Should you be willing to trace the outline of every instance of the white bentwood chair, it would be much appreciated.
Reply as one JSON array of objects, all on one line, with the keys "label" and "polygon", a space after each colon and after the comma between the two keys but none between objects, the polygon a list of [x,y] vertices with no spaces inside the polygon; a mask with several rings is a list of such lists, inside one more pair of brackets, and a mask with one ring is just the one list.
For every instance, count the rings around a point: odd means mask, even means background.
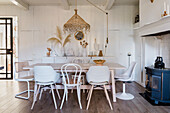
[{"label": "white bentwood chair", "polygon": [[91,66],[89,69],[89,70],[86,75],[86,80],[87,78],[88,83],[92,85],[87,97],[88,102],[87,107],[86,109],[88,110],[92,94],[94,87],[102,86],[104,87],[104,91],[107,99],[110,106],[111,110],[113,109],[111,103],[107,90],[105,85],[108,84],[109,84],[110,75],[110,71],[108,67],[106,66]]},{"label": "white bentwood chair", "polygon": [[[74,58],[72,61],[72,63],[76,63],[77,65],[77,63],[81,64],[85,63],[85,60],[81,58]],[[85,85],[85,75],[83,74],[81,74],[82,84]],[[83,89],[83,93],[85,93],[85,89]],[[71,92],[73,93],[73,88]],[[71,76],[74,77],[74,75]]]},{"label": "white bentwood chair", "polygon": [[131,94],[129,93],[126,93],[125,83],[128,82],[132,81],[134,77],[133,78],[133,74],[132,74],[135,67],[137,63],[136,62],[132,62],[126,72],[121,75],[121,78],[116,79],[119,81],[122,81],[123,83],[123,92],[118,93],[117,92],[116,97],[123,100],[131,100],[135,97]]},{"label": "white bentwood chair", "polygon": [[[16,98],[25,99],[29,99],[30,97],[30,92],[34,92],[34,90],[30,90],[30,82],[34,80],[34,76],[32,75],[30,75],[30,70],[28,69],[23,69],[23,67],[29,66],[29,63],[27,62],[15,62],[15,67],[14,80],[21,82],[27,82],[27,87],[28,89],[15,95]],[[21,96],[19,96],[25,93],[29,94],[26,96],[28,97]],[[22,73],[23,74],[25,75],[26,73],[26,76],[22,77],[20,77]],[[18,77],[16,77],[16,74],[18,74]]]},{"label": "white bentwood chair", "polygon": [[[54,93],[53,89],[55,88],[59,98],[60,98],[60,96],[58,90],[56,86],[56,84],[59,80],[60,78],[60,74],[55,72],[54,69],[50,66],[35,66],[34,69],[34,78],[35,82],[34,91],[34,96],[32,105],[31,109],[33,109],[34,105],[37,100],[38,93],[39,93],[41,89],[41,92],[40,97],[42,93],[41,87],[42,88],[43,88],[47,86],[49,86],[51,89],[54,103],[55,107],[56,110],[57,108],[57,106]],[[39,87],[37,86],[39,85]],[[38,90],[37,88],[38,87]]]},{"label": "white bentwood chair", "polygon": [[[81,81],[80,83],[82,69],[80,65],[72,63],[68,64],[64,64],[61,68],[62,75],[62,79],[64,87],[64,93],[62,101],[60,108],[61,110],[65,99],[65,97],[67,102],[68,98],[68,89],[69,87],[74,88],[72,87],[77,87],[77,92],[78,100],[80,108],[81,109],[82,109],[81,100],[81,91],[80,87],[81,85]],[[75,73],[74,77],[70,77],[69,74],[69,72],[73,72]]]}]

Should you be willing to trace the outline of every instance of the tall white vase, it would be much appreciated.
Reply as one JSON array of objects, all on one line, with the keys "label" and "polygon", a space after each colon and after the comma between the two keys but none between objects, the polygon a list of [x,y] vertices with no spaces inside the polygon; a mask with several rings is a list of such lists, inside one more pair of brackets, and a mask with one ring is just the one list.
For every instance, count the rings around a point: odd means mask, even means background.
[{"label": "tall white vase", "polygon": [[87,57],[87,52],[86,48],[82,48],[82,55],[83,57]]}]

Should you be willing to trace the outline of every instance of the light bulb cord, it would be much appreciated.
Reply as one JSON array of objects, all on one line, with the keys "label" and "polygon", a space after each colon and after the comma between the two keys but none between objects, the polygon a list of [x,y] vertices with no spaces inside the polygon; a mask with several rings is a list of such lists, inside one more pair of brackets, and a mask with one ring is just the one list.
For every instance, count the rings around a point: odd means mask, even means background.
[{"label": "light bulb cord", "polygon": [[77,0],[75,0],[75,7],[77,10]]}]

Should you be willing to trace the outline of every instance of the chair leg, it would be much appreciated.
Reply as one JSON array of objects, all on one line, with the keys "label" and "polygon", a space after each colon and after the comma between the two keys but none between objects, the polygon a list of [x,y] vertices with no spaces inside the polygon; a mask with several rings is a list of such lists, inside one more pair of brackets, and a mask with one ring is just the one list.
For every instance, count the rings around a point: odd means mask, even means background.
[{"label": "chair leg", "polygon": [[[27,87],[28,89],[15,95],[16,98],[25,99],[26,99],[26,100],[30,98],[30,92],[35,92],[32,90],[30,90],[29,81],[25,81],[27,82]],[[19,96],[20,95],[26,93],[27,91],[28,95],[27,97]]]},{"label": "chair leg", "polygon": [[88,91],[88,95],[86,100],[88,100],[90,95],[91,89],[91,87],[89,91],[87,90]]},{"label": "chair leg", "polygon": [[51,88],[49,92],[50,94],[51,92]]},{"label": "chair leg", "polygon": [[89,96],[88,102],[86,110],[88,110],[91,98],[93,90],[94,85],[92,85],[92,86],[89,93],[90,93]]},{"label": "chair leg", "polygon": [[50,87],[51,85],[51,88],[53,99],[55,107],[56,110],[57,108],[57,106],[54,93],[53,89],[53,85],[51,83]]},{"label": "chair leg", "polygon": [[42,95],[43,91],[43,87],[40,91],[39,101],[40,100],[41,100]]},{"label": "chair leg", "polygon": [[[75,87],[72,87],[71,92],[72,94],[73,92],[73,88]],[[74,77],[72,74],[72,79],[73,81]]]},{"label": "chair leg", "polygon": [[[35,94],[32,105],[31,109],[33,109],[35,103],[37,99],[37,98],[40,88],[41,85],[39,85],[38,89]],[[37,84],[36,83],[36,85],[37,85]]]},{"label": "chair leg", "polygon": [[[36,96],[37,88],[37,84],[35,83],[34,88],[34,92],[33,101]],[[36,101],[36,100],[35,99],[35,101]]]},{"label": "chair leg", "polygon": [[[85,79],[83,75],[83,85],[85,85]],[[85,89],[83,89],[83,93],[85,93]]]},{"label": "chair leg", "polygon": [[[88,101],[90,96],[92,89],[91,91],[92,86],[88,91],[87,89],[88,97],[87,95],[87,99]],[[94,86],[93,85],[93,87],[94,87]]]},{"label": "chair leg", "polygon": [[73,87],[71,90],[71,93],[73,93]]},{"label": "chair leg", "polygon": [[125,83],[123,83],[123,93],[126,93],[126,90]]},{"label": "chair leg", "polygon": [[59,99],[61,99],[59,92],[56,85],[55,84],[56,91]]},{"label": "chair leg", "polygon": [[68,99],[68,89],[66,87],[66,102]]},{"label": "chair leg", "polygon": [[66,91],[66,87],[64,90],[64,93],[62,101],[60,107],[60,109],[62,109],[65,98],[67,92]]},{"label": "chair leg", "polygon": [[82,109],[81,100],[81,91],[80,86],[77,86],[77,92],[78,100],[80,108],[81,109]]},{"label": "chair leg", "polygon": [[125,82],[123,82],[123,92],[117,93],[116,92],[116,96],[118,99],[127,100],[131,100],[135,97],[131,94],[129,93],[126,93],[126,92],[125,88],[126,90],[125,86]]},{"label": "chair leg", "polygon": [[111,110],[113,110],[111,102],[106,88],[104,84],[103,87],[104,85],[104,91],[107,99],[110,106]]}]

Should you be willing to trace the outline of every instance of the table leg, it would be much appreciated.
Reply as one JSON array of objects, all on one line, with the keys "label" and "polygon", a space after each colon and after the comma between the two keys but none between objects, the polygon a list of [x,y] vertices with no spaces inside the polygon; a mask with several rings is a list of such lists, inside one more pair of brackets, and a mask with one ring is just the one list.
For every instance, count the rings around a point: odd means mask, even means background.
[{"label": "table leg", "polygon": [[115,83],[114,74],[114,70],[109,71],[111,72],[111,76],[112,84],[112,90],[113,102],[116,102],[116,92]]}]

